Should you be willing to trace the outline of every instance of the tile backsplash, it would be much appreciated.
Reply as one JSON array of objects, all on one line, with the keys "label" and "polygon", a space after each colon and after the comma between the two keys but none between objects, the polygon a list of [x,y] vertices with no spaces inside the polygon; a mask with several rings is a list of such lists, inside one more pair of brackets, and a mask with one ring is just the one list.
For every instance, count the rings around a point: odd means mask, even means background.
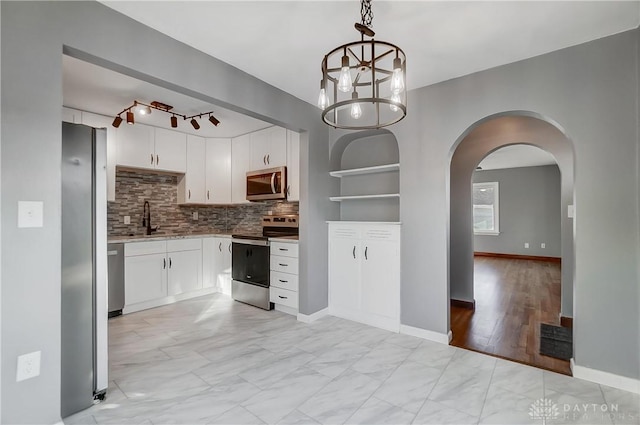
[{"label": "tile backsplash", "polygon": [[[137,235],[145,235],[145,228],[142,224],[144,202],[148,200],[151,207],[151,226],[160,225],[159,234],[218,233],[241,233],[261,231],[261,217],[271,211],[275,214],[298,214],[298,203],[277,201],[253,202],[249,204],[222,206],[182,206],[177,204],[177,176],[144,172],[116,170],[116,201],[108,203],[108,233],[109,237]],[[131,224],[124,224],[124,216],[130,216]],[[193,212],[198,212],[198,220],[193,219]]]}]

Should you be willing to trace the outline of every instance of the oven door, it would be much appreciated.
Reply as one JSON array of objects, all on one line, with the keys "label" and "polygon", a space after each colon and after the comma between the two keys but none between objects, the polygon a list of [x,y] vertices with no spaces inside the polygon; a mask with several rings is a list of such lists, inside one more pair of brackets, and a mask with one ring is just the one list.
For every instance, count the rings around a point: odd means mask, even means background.
[{"label": "oven door", "polygon": [[238,281],[248,283],[265,287],[269,287],[270,257],[270,249],[267,241],[244,239],[232,239],[232,279]]},{"label": "oven door", "polygon": [[255,201],[281,199],[286,199],[286,167],[277,167],[275,168],[255,171],[247,173],[246,182],[246,199],[250,201]]}]

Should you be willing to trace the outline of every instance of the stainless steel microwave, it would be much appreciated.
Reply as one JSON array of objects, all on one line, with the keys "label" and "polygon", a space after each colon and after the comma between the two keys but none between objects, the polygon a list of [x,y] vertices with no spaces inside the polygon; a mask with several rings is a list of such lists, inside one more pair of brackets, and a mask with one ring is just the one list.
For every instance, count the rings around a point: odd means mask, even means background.
[{"label": "stainless steel microwave", "polygon": [[247,172],[246,183],[246,199],[250,201],[275,200],[282,199],[286,199],[286,167],[282,166],[273,168],[255,171]]}]

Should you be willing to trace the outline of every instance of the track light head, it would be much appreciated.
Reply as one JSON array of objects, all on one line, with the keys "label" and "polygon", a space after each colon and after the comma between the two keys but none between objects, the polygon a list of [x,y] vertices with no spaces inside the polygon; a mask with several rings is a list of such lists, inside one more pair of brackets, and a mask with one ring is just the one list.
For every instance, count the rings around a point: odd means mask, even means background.
[{"label": "track light head", "polygon": [[220,123],[221,122],[212,115],[209,116],[209,121],[215,126],[217,127]]},{"label": "track light head", "polygon": [[150,107],[146,105],[142,104],[138,104],[137,110],[140,115],[148,115],[152,112]]},{"label": "track light head", "polygon": [[176,115],[172,116],[170,120],[172,129],[173,128],[177,128],[178,126],[178,121]]},{"label": "track light head", "polygon": [[192,118],[190,122],[194,129],[196,130],[200,129],[200,126],[198,122],[195,118]]},{"label": "track light head", "polygon": [[126,118],[127,124],[133,125],[135,122],[134,113],[130,110],[128,110],[126,114]]},{"label": "track light head", "polygon": [[112,125],[113,127],[118,128],[122,122],[123,121],[122,117],[118,115],[118,116],[115,117],[113,122]]}]

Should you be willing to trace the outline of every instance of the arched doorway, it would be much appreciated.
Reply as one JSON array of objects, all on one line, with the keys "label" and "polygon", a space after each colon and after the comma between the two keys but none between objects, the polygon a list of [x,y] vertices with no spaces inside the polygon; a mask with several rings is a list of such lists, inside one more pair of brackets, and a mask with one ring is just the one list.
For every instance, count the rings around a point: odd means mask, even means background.
[{"label": "arched doorway", "polygon": [[[573,317],[573,223],[568,213],[573,203],[573,187],[574,163],[572,143],[559,126],[538,114],[522,111],[515,111],[490,116],[470,126],[457,141],[451,151],[450,174],[449,273],[449,296],[452,304],[473,308],[475,304],[474,287],[474,263],[472,178],[476,168],[487,155],[505,146],[523,144],[534,146],[550,153],[556,160],[560,173],[560,201],[561,215],[560,222],[562,271],[561,304],[560,315],[568,319]],[[523,358],[513,359],[540,367],[549,367],[543,364],[536,364]],[[511,359],[508,353],[503,354],[490,352],[490,354]],[[568,373],[568,366],[563,372]],[[450,322],[454,321],[450,314]],[[560,316],[556,321],[560,324]]]}]

